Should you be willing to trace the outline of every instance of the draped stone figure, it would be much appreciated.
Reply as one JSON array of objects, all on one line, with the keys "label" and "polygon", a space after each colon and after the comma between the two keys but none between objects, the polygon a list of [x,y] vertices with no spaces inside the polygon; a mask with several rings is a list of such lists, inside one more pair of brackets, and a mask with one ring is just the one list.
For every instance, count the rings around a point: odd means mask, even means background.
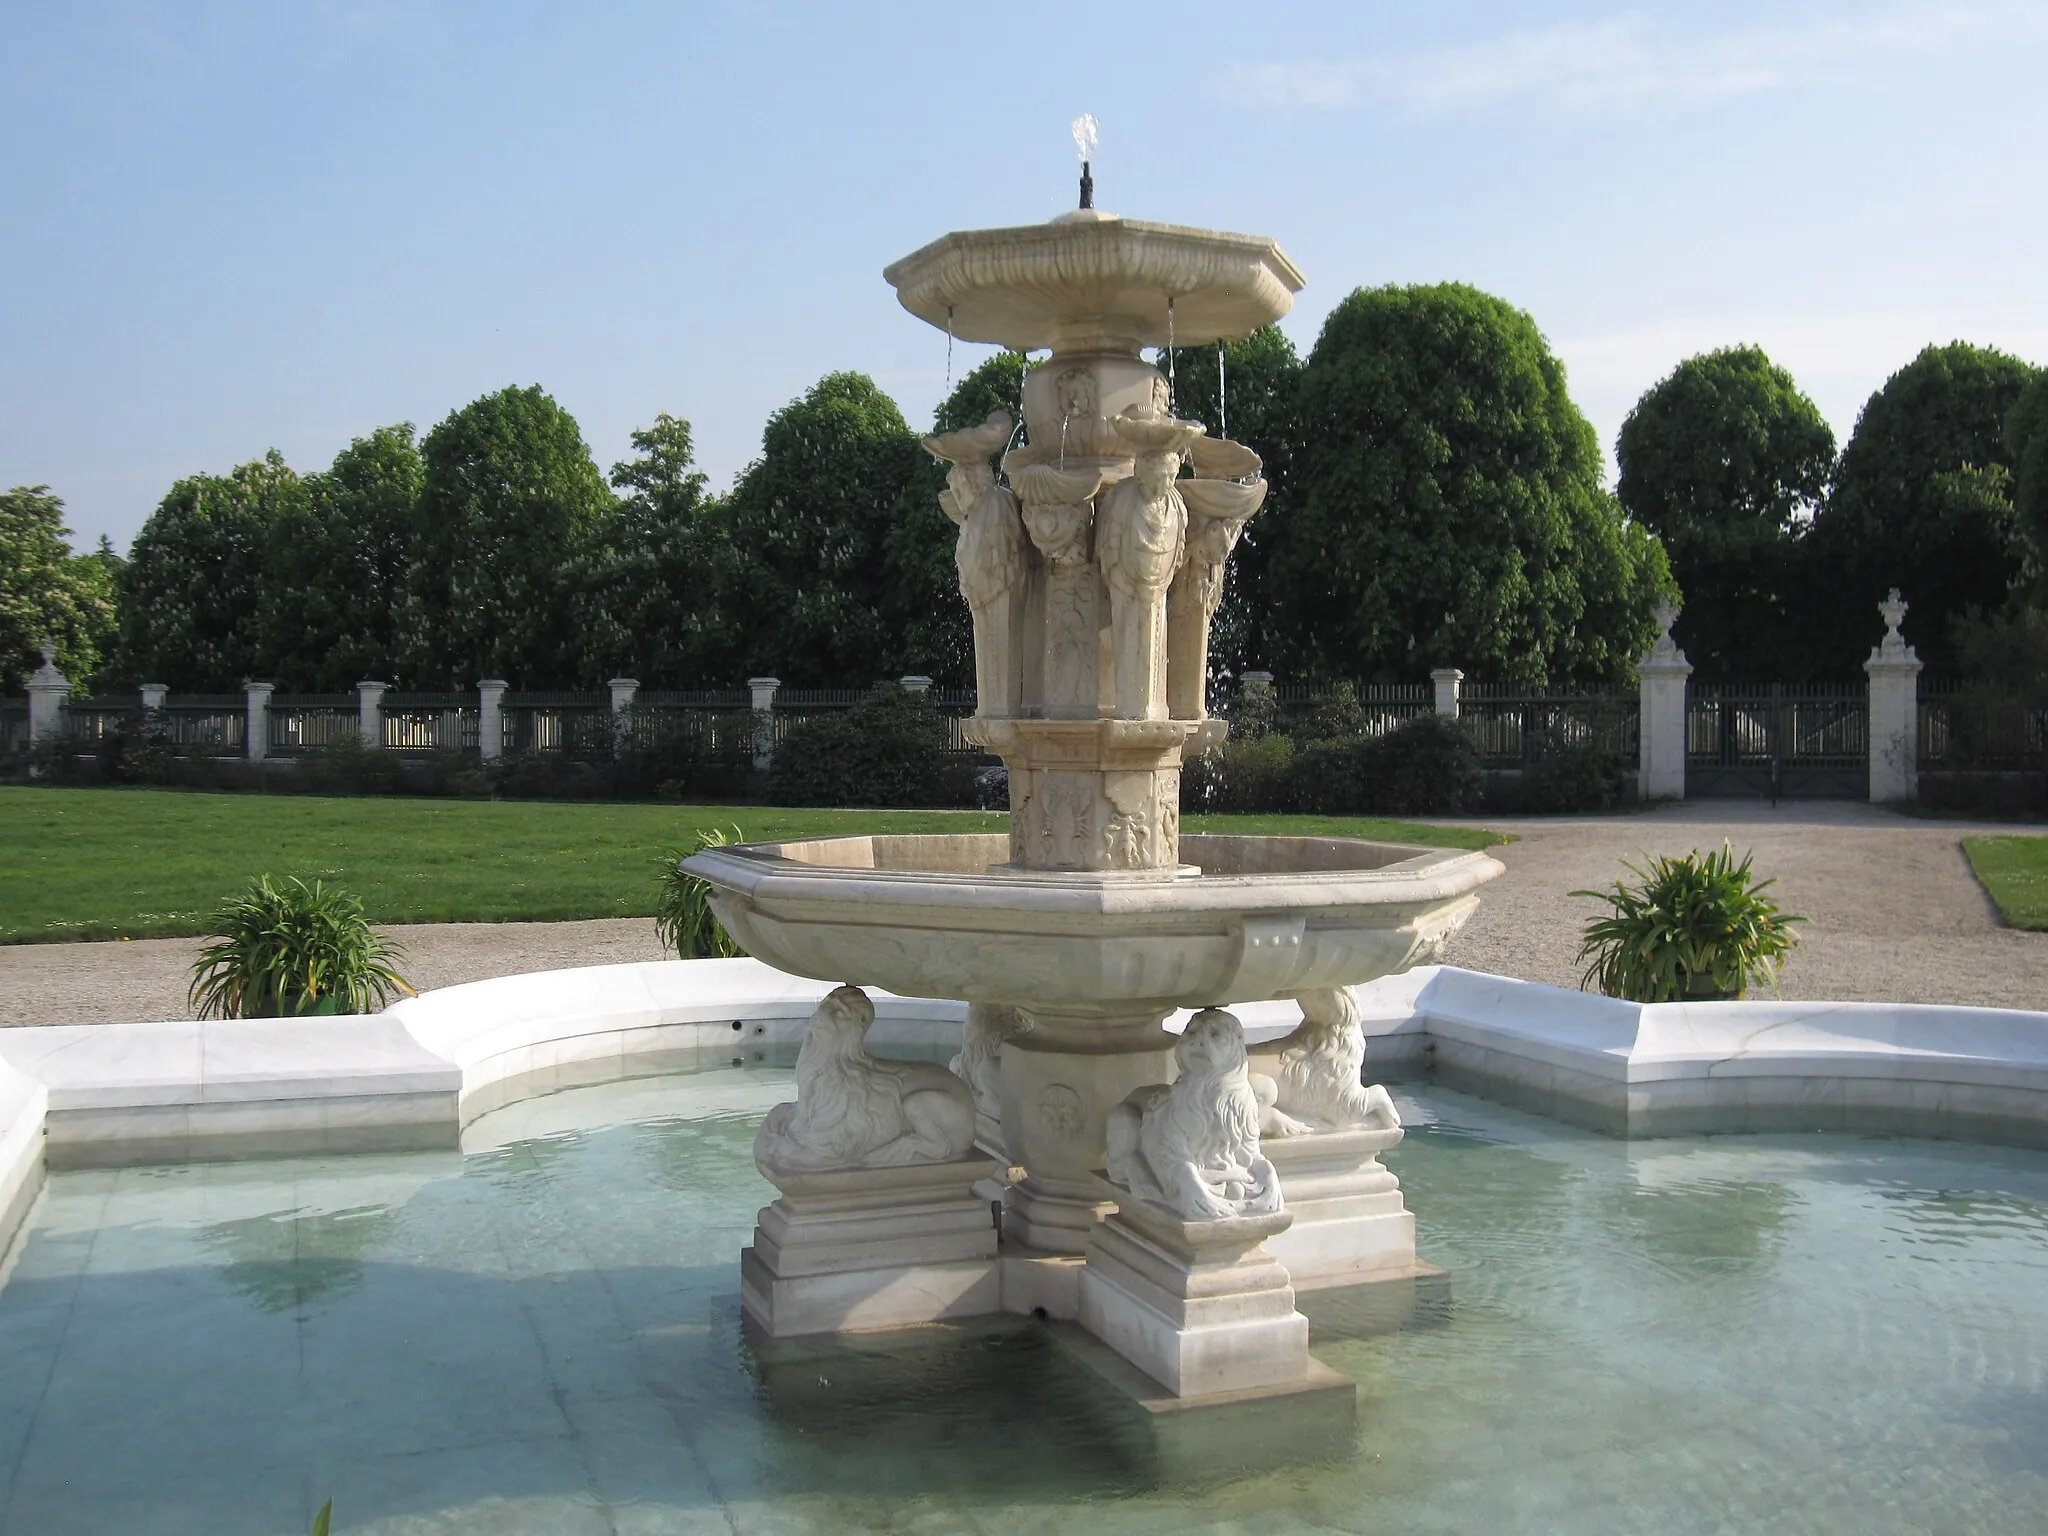
[{"label": "draped stone figure", "polygon": [[996,482],[990,458],[1009,443],[1014,421],[1006,411],[995,411],[981,425],[925,438],[925,450],[949,462],[947,489],[940,494],[941,509],[960,529],[956,547],[959,587],[970,608],[973,626],[979,714],[992,718],[1016,715],[1019,701],[1018,612],[1026,576],[1024,533],[1015,496]]},{"label": "draped stone figure", "polygon": [[1117,436],[1134,454],[1134,474],[1111,489],[1097,518],[1096,555],[1110,593],[1115,715],[1119,719],[1163,720],[1169,717],[1165,692],[1165,595],[1184,554],[1188,510],[1175,484],[1187,444],[1204,430],[1199,424],[1164,416],[1146,416],[1133,406],[1113,420]]},{"label": "draped stone figure", "polygon": [[1095,584],[1090,566],[1091,532],[1095,518],[1094,500],[1105,477],[1100,466],[1065,469],[1043,462],[1035,447],[1010,454],[1005,464],[1022,500],[1022,519],[1034,544],[1047,563],[1042,675],[1047,718],[1093,718],[1096,713],[1097,669]]},{"label": "draped stone figure", "polygon": [[1222,595],[1226,565],[1247,520],[1263,506],[1268,482],[1256,477],[1263,464],[1258,454],[1228,439],[1195,438],[1187,448],[1197,476],[1175,483],[1187,511],[1186,550],[1167,598],[1167,696],[1171,718],[1198,720],[1206,717],[1206,671],[1211,625]]}]

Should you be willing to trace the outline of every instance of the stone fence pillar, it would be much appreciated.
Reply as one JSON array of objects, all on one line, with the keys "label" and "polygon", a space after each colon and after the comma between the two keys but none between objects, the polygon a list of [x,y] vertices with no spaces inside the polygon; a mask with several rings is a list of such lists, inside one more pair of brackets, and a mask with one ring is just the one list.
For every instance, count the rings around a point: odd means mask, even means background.
[{"label": "stone fence pillar", "polygon": [[509,686],[506,680],[499,679],[485,679],[478,682],[479,704],[479,749],[481,759],[486,762],[499,760],[503,756],[504,736],[503,697]]},{"label": "stone fence pillar", "polygon": [[70,683],[54,665],[55,645],[46,643],[41,646],[42,664],[32,675],[27,686],[29,701],[29,736],[32,743],[57,738],[63,731],[63,708],[70,690]]},{"label": "stone fence pillar", "polygon": [[1888,630],[1864,664],[1868,680],[1869,757],[1869,799],[1875,803],[1907,801],[1917,797],[1917,754],[1918,734],[1917,681],[1924,665],[1904,640],[1899,627],[1908,607],[1895,586],[1878,606]]},{"label": "stone fence pillar", "polygon": [[757,771],[767,771],[772,760],[774,746],[774,727],[772,714],[780,680],[773,677],[755,677],[748,680],[755,720],[753,765]]},{"label": "stone fence pillar", "polygon": [[382,700],[388,684],[375,680],[361,680],[356,686],[358,697],[358,738],[363,747],[382,748],[386,741],[382,715]]},{"label": "stone fence pillar", "polygon": [[900,685],[907,693],[920,694],[927,693],[933,685],[933,681],[929,676],[911,675],[900,678]]},{"label": "stone fence pillar", "polygon": [[246,699],[245,736],[245,757],[248,762],[263,762],[268,756],[268,708],[270,699],[275,690],[274,683],[248,680],[244,684]]},{"label": "stone fence pillar", "polygon": [[1243,687],[1249,689],[1271,689],[1274,684],[1274,674],[1269,671],[1257,670],[1249,670],[1242,673],[1239,680]]},{"label": "stone fence pillar", "polygon": [[640,683],[635,678],[613,678],[608,681],[614,744],[624,745],[631,732],[633,702]]},{"label": "stone fence pillar", "polygon": [[1685,799],[1687,712],[1687,681],[1693,668],[1673,639],[1670,630],[1680,610],[1665,603],[1655,611],[1662,630],[1658,639],[1638,664],[1640,695],[1639,726],[1639,797],[1645,801]]},{"label": "stone fence pillar", "polygon": [[1460,690],[1465,674],[1457,668],[1440,668],[1432,670],[1430,675],[1434,688],[1434,711],[1438,716],[1455,719],[1460,715]]},{"label": "stone fence pillar", "polygon": [[156,683],[142,683],[139,688],[141,707],[146,713],[163,710],[169,691],[167,685]]}]

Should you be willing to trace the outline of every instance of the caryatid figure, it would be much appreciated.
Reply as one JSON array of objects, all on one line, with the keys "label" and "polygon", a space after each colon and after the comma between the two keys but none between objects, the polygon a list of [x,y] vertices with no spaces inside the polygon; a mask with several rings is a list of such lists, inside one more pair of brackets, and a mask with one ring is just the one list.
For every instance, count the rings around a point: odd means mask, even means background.
[{"label": "caryatid figure", "polygon": [[1186,506],[1188,519],[1184,560],[1170,587],[1167,603],[1167,693],[1170,716],[1175,719],[1201,720],[1206,714],[1205,688],[1210,628],[1221,597],[1227,562],[1247,520],[1261,507],[1267,493],[1267,481],[1255,477],[1263,464],[1256,452],[1230,440],[1197,438],[1188,447],[1197,477],[1175,485]]},{"label": "caryatid figure", "polygon": [[956,552],[959,586],[972,615],[978,697],[977,714],[994,719],[1016,715],[1019,703],[1018,612],[1026,576],[1025,536],[1014,495],[997,484],[990,460],[1010,439],[1014,420],[1005,411],[992,412],[982,425],[924,438],[925,450],[949,462],[946,490],[939,495],[943,511],[959,528]]},{"label": "caryatid figure", "polygon": [[1110,593],[1116,718],[1159,720],[1168,718],[1165,684],[1165,596],[1184,553],[1188,509],[1174,486],[1187,445],[1204,430],[1200,424],[1165,416],[1142,414],[1133,406],[1112,420],[1118,436],[1134,453],[1134,474],[1111,489],[1096,522],[1096,555]]}]

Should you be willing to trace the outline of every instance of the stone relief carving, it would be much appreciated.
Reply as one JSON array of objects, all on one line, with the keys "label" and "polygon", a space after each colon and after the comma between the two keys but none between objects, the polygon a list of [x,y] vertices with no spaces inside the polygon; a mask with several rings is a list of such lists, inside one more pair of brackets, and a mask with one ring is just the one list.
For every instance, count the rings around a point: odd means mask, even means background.
[{"label": "stone relief carving", "polygon": [[1186,445],[1203,430],[1199,424],[1173,418],[1141,415],[1132,407],[1114,419],[1117,435],[1134,453],[1134,474],[1111,489],[1097,521],[1096,554],[1110,595],[1116,717],[1127,719],[1166,719],[1164,632],[1164,597],[1184,554],[1188,510],[1175,484]]},{"label": "stone relief carving", "polygon": [[796,1065],[797,1100],[771,1108],[757,1136],[754,1156],[765,1172],[887,1166],[955,1161],[968,1156],[974,1137],[974,1097],[965,1082],[932,1063],[881,1061],[867,1054],[863,1041],[874,1019],[873,1005],[861,989],[847,984],[832,991],[816,1008]]},{"label": "stone relief carving", "polygon": [[956,549],[960,589],[969,604],[973,627],[979,710],[986,717],[1005,717],[1017,713],[1018,658],[1012,653],[1019,604],[1027,571],[1023,528],[1015,495],[997,484],[989,459],[1008,443],[1014,423],[1008,412],[995,411],[980,426],[925,438],[922,446],[950,464],[947,489],[940,496],[942,510],[960,528]]},{"label": "stone relief carving", "polygon": [[1259,1149],[1259,1105],[1250,1082],[1241,1022],[1231,1013],[1211,1008],[1195,1014],[1174,1050],[1178,1078],[1171,1084],[1142,1087],[1112,1109],[1108,1122],[1108,1177],[1135,1195],[1166,1207],[1188,1222],[1272,1213],[1285,1206],[1278,1175]]},{"label": "stone relief carving", "polygon": [[977,1111],[992,1121],[1001,1122],[999,1070],[1004,1042],[1033,1028],[1031,1019],[1019,1009],[1008,1005],[969,1003],[966,1016],[962,1050],[952,1058],[948,1068],[970,1088]]},{"label": "stone relief carving", "polygon": [[1077,1142],[1086,1130],[1086,1113],[1082,1098],[1076,1090],[1064,1084],[1054,1083],[1043,1087],[1037,1097],[1036,1108],[1039,1121],[1048,1134],[1063,1142]]},{"label": "stone relief carving", "polygon": [[1259,1106],[1260,1134],[1270,1136],[1287,1136],[1324,1131],[1372,1127],[1392,1129],[1401,1126],[1398,1113],[1385,1087],[1361,1082],[1366,1049],[1356,1001],[1348,989],[1332,988],[1304,993],[1299,1001],[1303,1021],[1293,1032],[1250,1057],[1250,1081]]}]

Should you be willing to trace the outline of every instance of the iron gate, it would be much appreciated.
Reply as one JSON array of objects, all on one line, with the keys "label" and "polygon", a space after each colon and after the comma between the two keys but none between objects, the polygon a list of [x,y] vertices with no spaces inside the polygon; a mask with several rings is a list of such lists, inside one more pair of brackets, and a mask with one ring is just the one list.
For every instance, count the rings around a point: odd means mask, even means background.
[{"label": "iron gate", "polygon": [[1868,689],[1861,685],[1820,684],[1720,685],[1694,685],[1687,701],[1686,797],[1843,798],[1865,800],[1869,795]]}]

